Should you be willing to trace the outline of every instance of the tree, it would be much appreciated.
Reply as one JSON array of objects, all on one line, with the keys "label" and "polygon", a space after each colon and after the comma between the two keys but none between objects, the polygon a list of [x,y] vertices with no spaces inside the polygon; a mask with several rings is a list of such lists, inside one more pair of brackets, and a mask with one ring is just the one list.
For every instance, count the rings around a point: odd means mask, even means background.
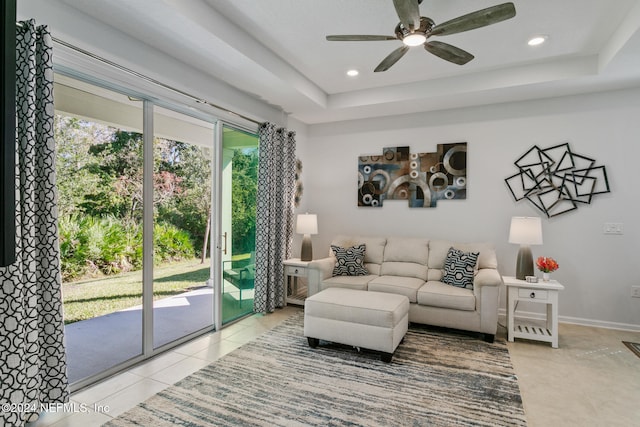
[{"label": "tree", "polygon": [[234,155],[232,161],[233,166],[232,173],[232,207],[233,253],[246,253],[254,250],[255,244],[256,200],[257,192],[258,160],[259,160],[257,147],[252,149],[239,149],[234,151]]},{"label": "tree", "polygon": [[170,173],[174,175],[179,181],[179,192],[177,196],[158,205],[158,219],[169,222],[182,229],[188,231],[198,252],[204,252],[204,242],[206,237],[211,205],[211,154],[210,149],[191,144],[163,139],[158,139],[155,146],[159,148],[159,159],[156,163],[157,169],[156,174]]},{"label": "tree", "polygon": [[100,179],[91,170],[91,166],[94,161],[93,157],[90,153],[90,147],[95,144],[102,144],[110,141],[115,130],[105,125],[90,122],[69,116],[55,115],[54,120],[54,137],[57,144],[56,165],[58,196],[58,201],[60,216],[69,216],[83,212],[83,201],[100,186]]},{"label": "tree", "polygon": [[83,204],[87,213],[91,215],[100,216],[111,214],[123,219],[128,224],[138,223],[142,221],[143,191],[143,135],[139,133],[117,130],[112,134],[111,141],[93,144],[89,153],[93,155],[92,172],[99,177],[101,184],[98,190],[88,197]]}]

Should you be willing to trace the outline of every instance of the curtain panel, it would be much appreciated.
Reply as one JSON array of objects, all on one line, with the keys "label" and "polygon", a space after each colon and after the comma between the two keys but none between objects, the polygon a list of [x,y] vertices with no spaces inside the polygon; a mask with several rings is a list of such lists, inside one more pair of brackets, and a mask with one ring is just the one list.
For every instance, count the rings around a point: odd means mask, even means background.
[{"label": "curtain panel", "polygon": [[275,308],[283,306],[285,301],[283,261],[291,257],[291,249],[293,234],[296,165],[295,154],[295,133],[282,128],[277,129],[273,123],[263,123],[259,129],[259,161],[256,224],[256,261],[254,312],[273,312]]},{"label": "curtain panel", "polygon": [[34,20],[22,22],[17,28],[16,43],[16,263],[0,269],[0,372],[1,396],[0,425],[21,425],[30,413],[40,413],[44,405],[67,402],[69,397],[64,342],[64,327],[62,311],[60,261],[57,220],[57,194],[55,184],[55,144],[53,134],[53,78],[51,36],[45,26],[36,27]]}]

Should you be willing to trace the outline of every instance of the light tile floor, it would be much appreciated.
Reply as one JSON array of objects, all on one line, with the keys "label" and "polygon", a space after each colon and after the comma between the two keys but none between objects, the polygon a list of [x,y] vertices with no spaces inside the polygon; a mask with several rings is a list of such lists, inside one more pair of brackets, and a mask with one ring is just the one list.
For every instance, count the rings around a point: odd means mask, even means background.
[{"label": "light tile floor", "polygon": [[267,315],[253,315],[221,330],[195,339],[95,385],[72,394],[70,404],[50,412],[44,413],[36,422],[27,424],[30,427],[45,426],[79,426],[83,427],[99,426],[180,380],[248,342],[277,325],[301,308],[289,306]]},{"label": "light tile floor", "polygon": [[561,323],[559,327],[559,348],[551,349],[550,344],[517,339],[508,346],[514,368],[517,374],[529,427],[566,426],[582,426],[623,427],[640,426],[640,359],[625,346],[621,341],[640,342],[640,332],[634,332],[590,327]]},{"label": "light tile floor", "polygon": [[[559,349],[552,349],[549,344],[520,340],[508,345],[515,371],[518,377],[529,427],[548,426],[635,426],[640,424],[640,359],[625,347],[621,341],[640,342],[640,333],[561,324]],[[239,347],[275,326],[300,309],[292,305],[268,315],[253,315],[218,332],[205,335],[102,382],[72,395],[70,404],[56,412],[45,413],[38,421],[27,426],[99,426],[181,379]],[[498,333],[504,335],[502,327]]]}]

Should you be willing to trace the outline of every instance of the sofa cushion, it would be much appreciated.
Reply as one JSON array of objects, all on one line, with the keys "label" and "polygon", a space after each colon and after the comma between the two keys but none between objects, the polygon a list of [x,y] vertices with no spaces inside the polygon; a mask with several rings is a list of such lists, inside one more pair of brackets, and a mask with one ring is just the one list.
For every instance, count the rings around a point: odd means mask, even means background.
[{"label": "sofa cushion", "polygon": [[401,238],[396,237],[392,238],[388,238],[384,252],[383,262],[403,262],[420,264],[426,266],[428,259],[428,248],[429,240],[416,238]]},{"label": "sofa cushion", "polygon": [[380,271],[380,276],[401,276],[417,278],[425,281],[427,277],[428,243],[428,239],[408,238],[399,238],[388,238],[384,253],[384,259]]},{"label": "sofa cushion", "polygon": [[364,258],[366,250],[364,243],[356,246],[345,248],[336,245],[332,245],[331,248],[336,258],[336,262],[333,271],[333,276],[358,276],[367,275],[368,271],[364,266]]},{"label": "sofa cushion", "polygon": [[441,281],[444,274],[444,269],[440,269],[430,268],[428,270],[428,274],[427,281]]},{"label": "sofa cushion", "polygon": [[452,247],[451,247],[448,252],[444,268],[444,274],[441,281],[449,285],[472,289],[476,264],[479,253],[477,252],[465,252]]},{"label": "sofa cushion", "polygon": [[404,295],[408,297],[411,303],[417,303],[417,291],[425,284],[424,280],[412,277],[392,276],[381,276],[370,281],[368,285],[368,290],[372,291],[390,293]]},{"label": "sofa cushion", "polygon": [[380,272],[380,276],[394,276],[415,278],[425,282],[427,279],[427,274],[428,270],[426,266],[419,264],[408,262],[384,262],[381,267]]},{"label": "sofa cushion", "polygon": [[333,287],[353,289],[360,290],[368,290],[368,283],[372,280],[378,277],[377,275],[366,275],[364,276],[336,276],[323,280],[320,286],[321,290]]},{"label": "sofa cushion", "polygon": [[429,281],[417,291],[417,303],[421,305],[460,310],[471,311],[475,310],[476,302],[473,290],[451,286],[438,281]]}]

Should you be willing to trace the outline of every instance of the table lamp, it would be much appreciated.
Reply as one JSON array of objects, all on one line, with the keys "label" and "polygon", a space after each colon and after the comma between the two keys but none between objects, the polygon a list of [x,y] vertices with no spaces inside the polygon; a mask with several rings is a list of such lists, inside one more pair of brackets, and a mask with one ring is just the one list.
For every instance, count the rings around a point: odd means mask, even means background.
[{"label": "table lamp", "polygon": [[312,261],[312,244],[310,235],[314,235],[318,233],[317,218],[316,214],[305,213],[297,215],[296,229],[296,233],[303,234],[303,237],[300,257],[301,261]]},{"label": "table lamp", "polygon": [[533,257],[531,252],[530,245],[541,245],[543,242],[542,236],[541,221],[540,217],[512,217],[511,222],[509,236],[509,243],[520,244],[520,248],[517,256],[516,267],[516,279],[525,280],[525,276],[534,276],[534,270]]}]

